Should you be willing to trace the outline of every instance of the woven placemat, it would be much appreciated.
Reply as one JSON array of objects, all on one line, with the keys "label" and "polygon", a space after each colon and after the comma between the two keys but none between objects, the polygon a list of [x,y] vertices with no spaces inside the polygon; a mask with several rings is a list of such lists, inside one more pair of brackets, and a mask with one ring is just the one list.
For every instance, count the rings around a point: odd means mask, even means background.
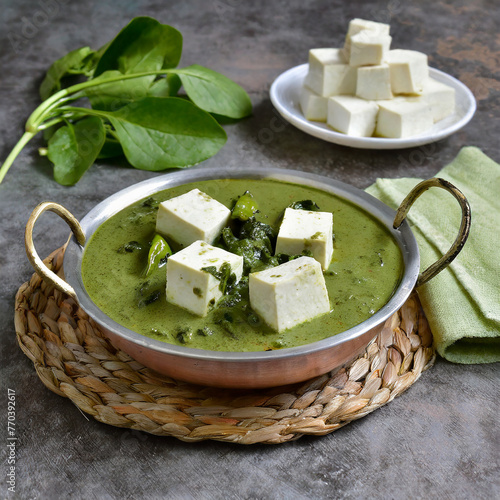
[{"label": "woven placemat", "polygon": [[[33,361],[38,377],[51,391],[68,398],[79,408],[99,421],[110,425],[144,431],[155,435],[172,436],[185,441],[218,440],[246,444],[259,443],[276,444],[296,439],[304,435],[323,435],[333,432],[351,421],[362,417],[389,402],[410,387],[435,360],[431,333],[416,294],[412,295],[403,307],[387,321],[382,332],[360,357],[336,373],[323,375],[302,384],[263,390],[243,391],[202,387],[165,377],[145,367],[109,343],[96,324],[72,299],[42,280],[37,273],[29,281],[21,286],[16,296],[15,325],[17,338],[22,351]],[[61,274],[64,249],[60,248],[44,261],[50,268]]]}]

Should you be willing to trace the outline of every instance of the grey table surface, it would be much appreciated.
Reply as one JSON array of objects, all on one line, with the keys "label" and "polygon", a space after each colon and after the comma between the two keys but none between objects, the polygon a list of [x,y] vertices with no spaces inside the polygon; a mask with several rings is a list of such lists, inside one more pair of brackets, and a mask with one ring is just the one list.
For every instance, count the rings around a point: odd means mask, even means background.
[{"label": "grey table surface", "polygon": [[[288,168],[317,173],[365,188],[378,177],[431,177],[454,158],[463,145],[476,145],[496,161],[500,161],[500,39],[497,31],[500,15],[497,1],[422,2],[383,1],[349,2],[319,0],[308,2],[218,0],[173,2],[90,0],[75,3],[64,0],[2,0],[0,10],[0,155],[3,159],[21,135],[24,121],[38,103],[37,88],[49,64],[67,51],[87,44],[97,49],[135,16],[150,15],[179,29],[185,37],[181,67],[195,62],[216,69],[240,83],[250,94],[255,110],[250,118],[226,127],[230,139],[220,153],[197,168],[211,166]],[[0,498],[139,499],[143,498],[202,499],[408,498],[481,499],[500,498],[498,421],[500,393],[498,365],[457,366],[440,359],[411,389],[385,407],[325,437],[305,437],[284,445],[243,447],[216,442],[187,443],[107,426],[85,416],[69,401],[46,390],[16,343],[13,316],[15,291],[32,273],[23,248],[23,229],[31,211],[42,200],[58,201],[80,218],[96,204],[118,190],[157,174],[101,162],[91,168],[76,186],[64,189],[53,181],[50,163],[36,154],[41,142],[36,140],[20,155],[0,188],[0,344],[1,348],[0,439]],[[397,151],[356,150],[330,144],[302,133],[279,118],[269,99],[270,84],[282,71],[306,61],[309,47],[341,45],[348,21],[356,16],[391,23],[394,44],[428,53],[431,65],[457,77],[472,89],[479,107],[471,123],[455,135],[432,145]],[[46,215],[38,223],[35,234],[37,248],[44,257],[64,242],[69,230],[56,216]],[[7,389],[16,393],[16,492],[7,490]]]}]

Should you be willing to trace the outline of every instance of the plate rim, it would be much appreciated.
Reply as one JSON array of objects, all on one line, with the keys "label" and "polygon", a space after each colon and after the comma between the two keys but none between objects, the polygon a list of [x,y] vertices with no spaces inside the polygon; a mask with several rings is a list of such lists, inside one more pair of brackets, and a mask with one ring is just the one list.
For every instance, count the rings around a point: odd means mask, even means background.
[{"label": "plate rim", "polygon": [[403,139],[397,139],[373,137],[354,137],[324,128],[322,123],[306,120],[304,116],[298,117],[291,111],[291,107],[280,98],[279,93],[282,89],[289,87],[288,82],[292,74],[303,72],[308,68],[308,62],[290,68],[279,75],[273,82],[270,89],[270,98],[273,105],[284,119],[300,130],[314,137],[339,145],[362,149],[400,149],[416,147],[438,141],[451,135],[467,125],[474,115],[477,108],[477,102],[471,90],[459,80],[449,74],[435,68],[429,67],[429,76],[438,77],[440,82],[443,79],[452,84],[456,91],[460,91],[467,103],[465,114],[457,121],[449,126],[431,135],[427,134],[415,136]]}]

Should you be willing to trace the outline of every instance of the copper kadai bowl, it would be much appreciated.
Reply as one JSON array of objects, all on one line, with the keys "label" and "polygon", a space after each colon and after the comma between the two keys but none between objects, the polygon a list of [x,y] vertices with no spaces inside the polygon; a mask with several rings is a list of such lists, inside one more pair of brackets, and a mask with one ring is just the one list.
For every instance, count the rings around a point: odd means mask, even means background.
[{"label": "copper kadai bowl", "polygon": [[[291,170],[275,169],[230,170],[221,168],[204,168],[167,174],[137,184],[118,192],[97,205],[79,223],[63,206],[50,202],[41,203],[33,212],[26,227],[26,246],[28,257],[37,272],[63,292],[75,298],[86,313],[98,323],[113,345],[122,350],[147,367],[177,379],[204,385],[235,388],[265,388],[300,382],[339,368],[361,353],[380,332],[386,320],[403,305],[414,288],[426,282],[451,262],[466,241],[470,225],[470,208],[462,192],[446,181],[436,178],[423,181],[411,191],[396,212],[367,193],[342,182],[319,176]],[[127,206],[159,191],[186,183],[206,180],[231,178],[247,179],[271,179],[309,186],[344,198],[361,207],[380,221],[392,234],[402,252],[404,263],[404,273],[398,288],[388,302],[371,317],[360,324],[332,337],[303,346],[263,352],[221,352],[204,350],[169,344],[143,336],[113,321],[92,302],[82,282],[81,267],[86,243],[99,226],[110,217]],[[418,247],[414,236],[405,218],[410,207],[418,196],[432,186],[444,188],[458,200],[462,209],[462,221],[458,236],[448,253],[419,275],[420,260]],[[33,226],[39,216],[47,210],[55,212],[68,223],[72,231],[64,256],[65,282],[47,268],[37,254],[33,244]]]}]

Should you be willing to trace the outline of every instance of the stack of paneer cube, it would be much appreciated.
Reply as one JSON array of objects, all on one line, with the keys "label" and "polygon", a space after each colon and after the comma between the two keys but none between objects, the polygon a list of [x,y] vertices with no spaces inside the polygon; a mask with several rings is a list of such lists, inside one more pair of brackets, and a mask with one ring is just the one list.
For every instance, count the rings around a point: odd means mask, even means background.
[{"label": "stack of paneer cube", "polygon": [[389,33],[390,25],[361,19],[353,19],[350,23],[343,48],[318,48],[309,50],[309,70],[301,90],[300,105],[305,118],[309,120],[325,122],[335,130],[351,136],[360,137],[377,136],[391,138],[405,138],[420,134],[431,128],[434,124],[455,112],[455,93],[454,89],[430,77],[426,54],[412,50],[390,49],[392,39]]},{"label": "stack of paneer cube", "polygon": [[[299,256],[304,250],[310,250],[312,257],[302,256],[272,268],[249,274],[250,307],[272,328],[280,332],[330,311],[330,305],[323,272],[329,267],[333,253],[333,215],[329,212],[308,211],[287,208],[277,238],[276,252]],[[206,267],[215,268],[216,274],[224,264],[229,264],[237,283],[242,277],[243,267],[243,257],[212,245],[218,238],[223,228],[229,224],[231,212],[226,206],[196,188],[186,193],[161,203],[157,215],[156,231],[172,242],[183,248],[168,258],[167,265],[166,300],[199,316],[206,316],[217,304],[223,293],[214,273],[207,272]]]}]

